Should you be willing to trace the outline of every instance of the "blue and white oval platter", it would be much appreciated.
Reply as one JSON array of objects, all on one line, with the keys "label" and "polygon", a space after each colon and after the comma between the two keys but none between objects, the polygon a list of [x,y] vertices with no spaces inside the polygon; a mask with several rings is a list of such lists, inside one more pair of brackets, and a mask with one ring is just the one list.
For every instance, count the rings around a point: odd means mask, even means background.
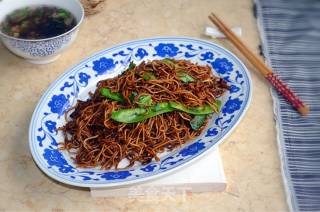
[{"label": "blue and white oval platter", "polygon": [[[32,155],[39,168],[50,177],[63,183],[83,187],[109,187],[126,185],[141,182],[165,175],[194,161],[212,150],[225,139],[236,126],[244,115],[250,103],[252,89],[251,80],[247,69],[239,59],[227,50],[217,45],[207,41],[190,38],[178,37],[166,37],[164,38],[155,38],[133,41],[106,49],[90,57],[68,70],[53,83],[41,98],[34,112],[29,129],[29,142]],[[77,168],[67,152],[58,150],[58,143],[63,141],[62,133],[56,129],[65,125],[64,112],[75,104],[77,99],[84,100],[88,98],[88,92],[95,90],[97,82],[103,79],[112,78],[122,73],[131,61],[138,64],[142,61],[162,58],[186,59],[201,65],[210,65],[213,69],[214,74],[219,76],[226,80],[230,86],[230,90],[222,98],[223,105],[220,113],[212,116],[207,127],[200,136],[174,151],[160,155],[160,161],[154,161],[146,165],[136,164],[132,167],[125,170],[102,170],[98,168]]]}]

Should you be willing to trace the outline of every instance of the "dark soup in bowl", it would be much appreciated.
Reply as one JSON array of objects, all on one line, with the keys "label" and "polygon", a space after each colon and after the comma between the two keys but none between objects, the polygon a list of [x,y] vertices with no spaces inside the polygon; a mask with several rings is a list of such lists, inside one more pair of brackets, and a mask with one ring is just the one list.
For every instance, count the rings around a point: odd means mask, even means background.
[{"label": "dark soup in bowl", "polygon": [[1,23],[0,28],[3,33],[16,38],[27,39],[43,39],[57,36],[69,31],[74,27],[75,27],[77,23],[76,19],[72,13],[64,9],[53,6],[37,6],[35,7],[27,7],[20,9],[14,11],[5,17],[4,21]]}]

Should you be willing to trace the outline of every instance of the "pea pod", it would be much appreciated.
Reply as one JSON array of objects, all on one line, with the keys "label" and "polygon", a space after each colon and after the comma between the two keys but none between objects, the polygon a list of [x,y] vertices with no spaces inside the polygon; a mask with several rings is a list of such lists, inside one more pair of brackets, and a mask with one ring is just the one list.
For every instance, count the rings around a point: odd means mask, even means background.
[{"label": "pea pod", "polygon": [[[179,71],[177,72],[177,76],[182,82],[186,83],[190,82],[194,82],[196,80],[185,72],[183,71]],[[166,58],[162,60],[161,61],[169,66],[171,66],[175,68],[180,68],[180,66],[176,64],[174,60],[169,58]]]},{"label": "pea pod", "polygon": [[185,83],[194,82],[195,80],[195,79],[186,73],[182,71],[178,71],[180,72],[176,72],[178,73],[176,74],[179,79],[183,82]]},{"label": "pea pod", "polygon": [[[111,118],[116,121],[124,123],[133,123],[145,121],[146,119],[151,118],[158,115],[176,110],[180,110],[190,114],[193,114],[197,116],[205,116],[214,112],[215,112],[215,109],[220,110],[217,108],[213,109],[211,106],[207,105],[197,107],[189,108],[185,107],[183,104],[175,102],[161,102],[163,103],[158,103],[154,105],[147,108],[137,107],[139,108],[125,109],[121,109],[112,113]],[[197,117],[192,123],[195,127],[191,127],[195,129],[200,125],[201,127],[205,120],[205,118],[201,117]],[[221,102],[216,104],[221,106]]]},{"label": "pea pod", "polygon": [[145,121],[147,119],[164,113],[171,112],[175,110],[174,108],[170,107],[169,103],[165,102],[161,103],[158,103],[155,105],[148,108],[149,109],[143,108],[123,109],[117,110],[119,111],[112,112],[111,118],[116,121],[118,122],[127,123],[133,123]]},{"label": "pea pod", "polygon": [[110,99],[117,101],[121,103],[125,103],[125,99],[124,98],[120,93],[112,92],[110,89],[106,88],[102,88],[100,91],[101,95],[102,95]]},{"label": "pea pod", "polygon": [[141,121],[145,120],[146,115],[147,113],[147,109],[143,108],[134,108],[130,109],[121,109],[112,113],[111,118],[116,121],[118,122],[129,123],[141,122]]},{"label": "pea pod", "polygon": [[162,62],[170,66],[171,66],[175,67],[176,65],[174,61],[175,60],[173,60],[169,58],[164,58],[166,59],[162,59],[161,62]]},{"label": "pea pod", "polygon": [[141,95],[138,100],[138,104],[140,105],[147,106],[151,106],[152,104],[152,99],[151,95]]},{"label": "pea pod", "polygon": [[176,102],[171,102],[169,103],[171,107],[176,109],[190,114],[199,115],[203,115],[210,114],[214,112],[216,111],[212,108],[212,107],[207,104],[206,104],[202,106],[195,107],[189,108],[185,107],[183,104]]},{"label": "pea pod", "polygon": [[220,100],[216,100],[214,104],[212,106],[217,110],[214,112],[218,113],[219,112],[222,105],[222,102]]},{"label": "pea pod", "polygon": [[193,130],[197,130],[202,127],[205,122],[207,115],[197,115],[190,121],[190,125]]},{"label": "pea pod", "polygon": [[142,77],[143,77],[143,79],[147,81],[150,80],[156,80],[157,79],[155,75],[151,72],[145,72]]}]

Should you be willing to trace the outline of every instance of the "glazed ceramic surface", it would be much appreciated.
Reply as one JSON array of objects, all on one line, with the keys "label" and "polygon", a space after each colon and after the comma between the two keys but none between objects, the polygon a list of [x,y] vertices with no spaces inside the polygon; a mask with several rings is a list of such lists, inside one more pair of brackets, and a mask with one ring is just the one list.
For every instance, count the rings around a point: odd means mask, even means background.
[{"label": "glazed ceramic surface", "polygon": [[[190,163],[213,150],[234,129],[244,115],[250,103],[252,89],[251,80],[247,69],[240,60],[227,50],[211,42],[191,38],[177,37],[167,37],[163,38],[155,38],[133,41],[106,49],[90,57],[68,70],[53,83],[41,98],[35,110],[30,124],[29,135],[29,143],[33,158],[40,169],[54,179],[67,184],[84,187],[105,187],[118,186],[145,181],[169,173]],[[77,168],[68,152],[58,150],[58,142],[63,142],[62,133],[56,129],[65,125],[64,113],[75,104],[78,99],[84,100],[88,99],[88,92],[95,90],[97,82],[103,79],[112,78],[122,73],[131,61],[138,64],[144,61],[163,58],[185,59],[199,64],[211,66],[214,74],[219,76],[226,80],[231,89],[221,98],[222,106],[220,113],[212,116],[205,131],[194,140],[188,142],[183,146],[171,152],[161,153],[159,162],[153,161],[146,165],[136,164],[132,167],[125,170],[102,170],[98,168]]]}]

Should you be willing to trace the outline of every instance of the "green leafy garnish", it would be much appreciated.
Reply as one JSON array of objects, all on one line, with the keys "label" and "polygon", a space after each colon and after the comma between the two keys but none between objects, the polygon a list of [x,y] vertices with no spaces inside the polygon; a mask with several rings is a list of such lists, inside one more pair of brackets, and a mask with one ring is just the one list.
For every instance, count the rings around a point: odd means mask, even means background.
[{"label": "green leafy garnish", "polygon": [[59,17],[64,18],[62,19],[67,19],[69,16],[69,14],[64,11],[60,12],[56,15]]},{"label": "green leafy garnish", "polygon": [[30,15],[30,8],[28,7],[24,7],[26,8],[20,9],[16,11],[11,15],[10,14],[10,18],[16,22],[22,21],[24,19]]}]

